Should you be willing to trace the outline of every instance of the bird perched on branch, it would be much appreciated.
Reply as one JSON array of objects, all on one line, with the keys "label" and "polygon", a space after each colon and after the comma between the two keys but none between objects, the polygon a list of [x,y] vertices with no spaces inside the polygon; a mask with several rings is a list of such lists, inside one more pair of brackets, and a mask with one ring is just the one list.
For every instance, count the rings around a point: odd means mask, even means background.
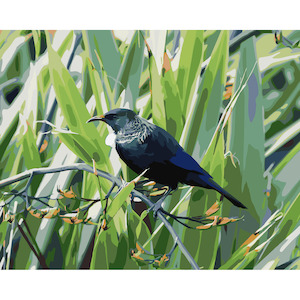
[{"label": "bird perched on branch", "polygon": [[116,149],[121,159],[134,171],[139,174],[145,170],[148,169],[144,176],[158,183],[166,185],[170,188],[152,208],[155,212],[160,208],[163,201],[172,191],[176,190],[179,183],[215,190],[229,200],[237,207],[246,208],[243,204],[216,183],[208,173],[179,145],[175,138],[163,129],[151,123],[137,115],[134,111],[127,109],[120,108],[109,111],[104,115],[91,118],[86,122],[98,121],[102,121],[109,125],[114,131],[116,135]]}]

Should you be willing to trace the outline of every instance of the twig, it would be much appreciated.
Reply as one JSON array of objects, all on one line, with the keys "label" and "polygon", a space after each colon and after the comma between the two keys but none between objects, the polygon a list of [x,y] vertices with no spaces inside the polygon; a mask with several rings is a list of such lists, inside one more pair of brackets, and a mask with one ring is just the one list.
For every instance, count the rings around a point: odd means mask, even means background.
[{"label": "twig", "polygon": [[[11,223],[11,228],[9,242],[7,250],[8,255],[6,263],[6,269],[8,270],[10,265],[10,261],[12,248],[13,238],[15,224],[16,220],[13,220],[12,225]],[[17,209],[17,202],[14,203],[13,213],[15,214]]]},{"label": "twig", "polygon": [[[41,253],[37,247],[37,251],[30,241],[28,237],[19,223],[17,223],[18,228],[28,245],[33,252],[37,258],[39,262],[43,269],[49,269],[47,265],[44,257]],[[24,223],[26,227],[29,232],[30,236],[31,234],[28,227],[27,227],[25,222]],[[26,220],[22,220],[24,221]]]},{"label": "twig", "polygon": [[[74,170],[81,171],[85,171],[90,173],[94,173],[94,168],[84,163],[78,163],[76,164],[68,165],[57,167],[33,168],[35,169],[28,170],[19,174],[6,179],[0,181],[0,188],[4,187],[11,184],[32,177],[30,176],[39,175]],[[165,217],[162,212],[158,210],[157,216],[164,224],[178,245],[180,249],[186,258],[194,269],[200,269],[199,267],[191,255],[187,250],[174,229]],[[97,170],[97,175],[106,179],[114,183],[119,187],[122,186],[122,181],[118,178],[108,173],[103,171]],[[132,196],[140,198],[145,204],[151,207],[153,204],[148,198],[141,193],[135,190],[132,191]]]},{"label": "twig", "polygon": [[[180,200],[172,210],[170,213],[170,214],[174,214],[177,209],[186,198],[190,195],[193,188],[194,187],[189,187],[189,189],[186,193]],[[150,238],[143,244],[144,249],[147,245],[154,237],[160,230],[163,226],[165,224],[161,223],[155,230],[152,234]],[[168,220],[171,217],[167,217]]]},{"label": "twig", "polygon": [[26,219],[23,219],[23,224],[24,224],[27,231],[33,243],[32,243],[34,246],[39,256],[38,258],[42,267],[48,269],[49,269],[46,264],[46,261],[36,241],[34,236],[33,236],[27,223]]}]

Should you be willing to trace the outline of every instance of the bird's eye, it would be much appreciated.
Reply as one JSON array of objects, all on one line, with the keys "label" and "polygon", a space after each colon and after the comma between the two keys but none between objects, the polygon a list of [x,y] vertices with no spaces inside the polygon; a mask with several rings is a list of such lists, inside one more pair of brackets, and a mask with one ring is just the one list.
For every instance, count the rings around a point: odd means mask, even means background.
[{"label": "bird's eye", "polygon": [[112,120],[113,119],[113,115],[106,115],[105,118],[109,120]]}]

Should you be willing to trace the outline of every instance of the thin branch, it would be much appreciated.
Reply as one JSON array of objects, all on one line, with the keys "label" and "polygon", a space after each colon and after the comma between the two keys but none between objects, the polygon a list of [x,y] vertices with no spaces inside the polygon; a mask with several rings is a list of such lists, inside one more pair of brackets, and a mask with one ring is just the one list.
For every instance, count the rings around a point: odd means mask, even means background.
[{"label": "thin branch", "polygon": [[[45,258],[42,253],[37,243],[35,238],[31,232],[26,220],[27,219],[22,219],[26,229],[28,233],[30,238],[31,238],[32,243],[35,248],[37,253],[38,253],[38,257],[37,257],[40,262],[41,266],[45,269],[50,269],[47,266]],[[19,225],[21,225],[20,222]]]},{"label": "thin branch", "polygon": [[[19,174],[6,179],[0,181],[0,188],[4,187],[11,184],[31,177],[35,175],[40,175],[52,173],[56,173],[66,171],[76,170],[77,171],[85,171],[90,173],[94,173],[93,167],[89,166],[84,163],[79,163],[75,164],[56,167],[34,168],[35,169],[28,170]],[[200,269],[199,267],[191,255],[187,250],[174,229],[168,221],[160,210],[157,211],[157,216],[164,224],[178,245],[180,249],[186,258],[194,269]],[[97,175],[106,179],[114,183],[119,187],[122,186],[122,180],[108,173],[103,171],[97,170]],[[145,204],[150,207],[154,204],[146,196],[139,192],[133,189],[132,193],[133,197],[137,197],[141,199]]]},{"label": "thin branch", "polygon": [[164,224],[172,236],[174,240],[178,245],[180,249],[186,258],[194,269],[198,270],[200,269],[199,267],[191,255],[185,247],[178,235],[171,225],[167,220],[163,214],[159,211],[158,210],[157,215]]},{"label": "thin branch", "polygon": [[[13,221],[11,225],[11,229],[10,233],[9,242],[7,250],[8,255],[6,263],[6,269],[8,270],[10,266],[10,262],[12,249],[13,240],[14,230],[16,220],[13,220]],[[13,213],[15,214],[17,209],[17,202],[14,203]]]},{"label": "thin branch", "polygon": [[[28,237],[19,223],[17,223],[18,228],[28,245],[33,252],[37,258],[39,262],[43,269],[49,269],[47,265],[44,257],[37,248],[37,251],[30,241]],[[27,230],[29,230],[29,229],[26,225]],[[24,224],[26,224],[25,221]]]}]

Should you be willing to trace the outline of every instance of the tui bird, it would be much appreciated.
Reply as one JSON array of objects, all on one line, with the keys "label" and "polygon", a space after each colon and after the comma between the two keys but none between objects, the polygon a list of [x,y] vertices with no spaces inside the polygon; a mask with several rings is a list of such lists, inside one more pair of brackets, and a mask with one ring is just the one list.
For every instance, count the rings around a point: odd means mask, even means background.
[{"label": "tui bird", "polygon": [[209,189],[214,189],[230,201],[237,207],[246,208],[243,204],[216,183],[208,173],[187,153],[184,150],[175,139],[175,138],[163,129],[151,123],[137,115],[134,111],[128,109],[118,108],[110,111],[103,115],[91,118],[87,122],[100,120],[111,126],[116,135],[116,149],[121,159],[134,171],[139,174],[147,169],[144,176],[158,183],[169,186],[168,190],[151,209],[155,212],[160,208],[163,201],[172,191],[176,190],[179,182],[193,186],[197,186]]}]

